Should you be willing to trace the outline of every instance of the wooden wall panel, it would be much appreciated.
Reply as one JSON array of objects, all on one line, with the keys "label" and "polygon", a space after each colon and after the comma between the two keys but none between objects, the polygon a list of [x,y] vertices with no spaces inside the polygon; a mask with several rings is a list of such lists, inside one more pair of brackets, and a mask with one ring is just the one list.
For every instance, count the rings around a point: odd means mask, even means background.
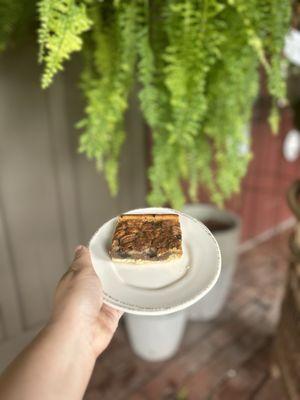
[{"label": "wooden wall panel", "polygon": [[292,182],[299,178],[300,164],[300,157],[293,162],[289,162],[284,159],[282,148],[286,135],[293,126],[293,117],[290,109],[286,108],[281,111],[280,129],[277,135],[272,134],[267,120],[268,115],[264,103],[259,103],[255,108],[251,131],[252,139],[252,149],[253,157],[249,165],[248,171],[242,182],[240,194],[236,195],[228,202],[227,207],[238,213],[242,219],[242,242],[247,242],[251,245],[252,239],[270,234],[279,226],[288,226],[292,221],[292,214],[287,206],[286,195],[288,189]]},{"label": "wooden wall panel", "polygon": [[59,217],[61,225],[61,234],[65,265],[69,262],[74,250],[74,246],[80,242],[80,232],[79,221],[77,217],[77,208],[76,193],[74,185],[74,175],[73,171],[74,163],[73,149],[71,145],[70,138],[74,129],[67,121],[65,92],[69,89],[65,87],[64,80],[60,74],[56,80],[55,84],[50,87],[46,92],[46,106],[49,141],[51,145],[49,150],[53,161],[53,168],[57,202],[59,205]]},{"label": "wooden wall panel", "polygon": [[12,265],[22,299],[20,307],[25,328],[29,328],[41,322],[47,315],[52,297],[53,286],[63,271],[64,263],[64,248],[62,227],[60,221],[59,205],[56,193],[56,184],[54,172],[55,162],[51,156],[51,147],[45,100],[45,94],[39,90],[37,61],[32,57],[33,53],[23,49],[19,55],[22,60],[22,69],[14,58],[8,56],[2,59],[0,70],[0,76],[1,98],[0,102],[1,138],[1,188],[3,200],[3,211],[6,215],[8,232],[15,261]]},{"label": "wooden wall panel", "polygon": [[5,340],[7,335],[6,335],[4,323],[2,312],[2,310],[0,307],[0,343]]},{"label": "wooden wall panel", "polygon": [[[14,258],[10,241],[9,242],[7,223],[4,213],[1,190],[0,186],[0,252],[1,256],[0,261],[0,300],[2,328],[5,332],[5,336],[10,337],[20,334],[22,331],[22,322],[21,303],[21,294],[17,284],[17,279],[14,275],[15,270],[13,266]],[[1,178],[1,171],[3,171],[1,167],[2,163],[0,157],[0,180]]]},{"label": "wooden wall panel", "polygon": [[0,59],[0,266],[0,359],[11,359],[14,343],[25,343],[47,318],[52,302],[53,292],[58,280],[70,263],[75,246],[80,243],[87,243],[92,234],[101,224],[114,215],[131,208],[145,206],[146,181],[145,174],[145,132],[136,97],[132,96],[131,107],[126,116],[128,136],[122,152],[120,176],[120,191],[118,196],[112,200],[103,176],[95,171],[95,165],[77,152],[79,132],[73,127],[82,114],[83,104],[78,91],[78,73],[80,65],[77,57],[69,66],[67,73],[59,75],[49,90],[41,91],[39,79],[40,71],[37,65],[37,52],[33,45],[5,52]]}]

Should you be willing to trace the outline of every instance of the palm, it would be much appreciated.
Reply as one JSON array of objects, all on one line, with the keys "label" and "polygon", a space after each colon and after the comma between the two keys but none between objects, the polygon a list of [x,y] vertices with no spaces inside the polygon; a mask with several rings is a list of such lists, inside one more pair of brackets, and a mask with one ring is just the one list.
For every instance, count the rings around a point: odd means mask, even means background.
[{"label": "palm", "polygon": [[59,318],[75,320],[88,337],[92,339],[92,346],[97,355],[107,347],[117,327],[121,312],[103,304],[103,293],[100,281],[93,268],[88,250],[84,247],[79,255],[74,260],[66,274],[62,278],[57,288],[55,299],[54,318]]}]

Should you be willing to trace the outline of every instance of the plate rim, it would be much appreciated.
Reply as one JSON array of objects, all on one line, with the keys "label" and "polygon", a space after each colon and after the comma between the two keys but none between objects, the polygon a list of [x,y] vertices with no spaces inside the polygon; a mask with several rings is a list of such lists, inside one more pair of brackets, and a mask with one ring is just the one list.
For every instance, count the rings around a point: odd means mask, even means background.
[{"label": "plate rim", "polygon": [[[155,316],[171,314],[185,309],[191,306],[205,296],[214,286],[219,278],[221,272],[222,258],[219,245],[216,239],[209,229],[207,228],[205,224],[195,218],[184,212],[170,208],[160,207],[144,207],[130,210],[123,213],[122,214],[144,212],[146,211],[150,213],[156,213],[160,210],[167,211],[166,214],[173,213],[183,216],[201,225],[208,235],[212,238],[215,245],[217,256],[217,272],[214,277],[214,278],[206,288],[196,295],[187,300],[171,306],[159,307],[146,307],[130,304],[114,298],[103,290],[103,303],[121,311],[135,315],[151,316]],[[99,228],[92,236],[89,242],[89,250],[92,241],[102,227],[117,217],[116,215],[102,224]],[[96,271],[93,265],[94,270]]]}]

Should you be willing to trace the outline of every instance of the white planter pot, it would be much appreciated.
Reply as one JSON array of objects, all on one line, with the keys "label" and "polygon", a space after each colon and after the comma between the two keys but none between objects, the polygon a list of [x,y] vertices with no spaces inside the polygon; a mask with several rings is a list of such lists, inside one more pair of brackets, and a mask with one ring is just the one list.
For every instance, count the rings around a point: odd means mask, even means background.
[{"label": "white planter pot", "polygon": [[177,351],[182,339],[184,333],[186,322],[186,315],[185,311],[182,311],[164,316],[143,316],[128,314],[125,315],[125,323],[130,343],[132,348],[136,355],[147,361],[163,361],[173,356]]},{"label": "white planter pot", "polygon": [[236,264],[240,230],[240,219],[234,214],[224,210],[220,210],[211,205],[201,204],[192,204],[184,206],[182,211],[203,222],[213,221],[227,227],[227,229],[216,229],[213,233],[220,247],[222,258],[222,267],[220,276],[216,284],[207,296],[188,309],[189,318],[193,320],[207,320],[215,318],[219,313],[224,305],[231,286],[232,280],[235,270]]}]

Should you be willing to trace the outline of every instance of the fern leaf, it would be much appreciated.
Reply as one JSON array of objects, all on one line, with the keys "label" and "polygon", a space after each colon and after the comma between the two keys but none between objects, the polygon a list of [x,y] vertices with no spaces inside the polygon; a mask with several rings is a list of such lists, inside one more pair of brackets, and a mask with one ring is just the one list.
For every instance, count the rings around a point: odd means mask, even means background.
[{"label": "fern leaf", "polygon": [[88,50],[88,59],[82,77],[82,88],[87,101],[87,106],[85,110],[85,117],[78,126],[84,129],[80,141],[80,152],[86,153],[89,158],[95,160],[98,168],[104,172],[112,194],[117,194],[118,169],[119,155],[125,136],[123,125],[124,113],[127,107],[128,96],[132,85],[136,55],[136,7],[134,3],[128,4],[118,4],[114,7],[107,3],[94,8],[93,11],[94,31],[91,36],[91,42]]},{"label": "fern leaf", "polygon": [[81,36],[85,31],[89,30],[92,24],[90,19],[87,15],[86,4],[75,0],[40,0],[38,5],[41,24],[39,31],[39,37],[40,51],[39,56],[40,62],[44,63],[44,70],[42,78],[42,87],[47,88],[50,84],[54,76],[58,71],[62,70],[64,61],[68,60],[73,52],[80,51],[82,47],[83,43]]}]

